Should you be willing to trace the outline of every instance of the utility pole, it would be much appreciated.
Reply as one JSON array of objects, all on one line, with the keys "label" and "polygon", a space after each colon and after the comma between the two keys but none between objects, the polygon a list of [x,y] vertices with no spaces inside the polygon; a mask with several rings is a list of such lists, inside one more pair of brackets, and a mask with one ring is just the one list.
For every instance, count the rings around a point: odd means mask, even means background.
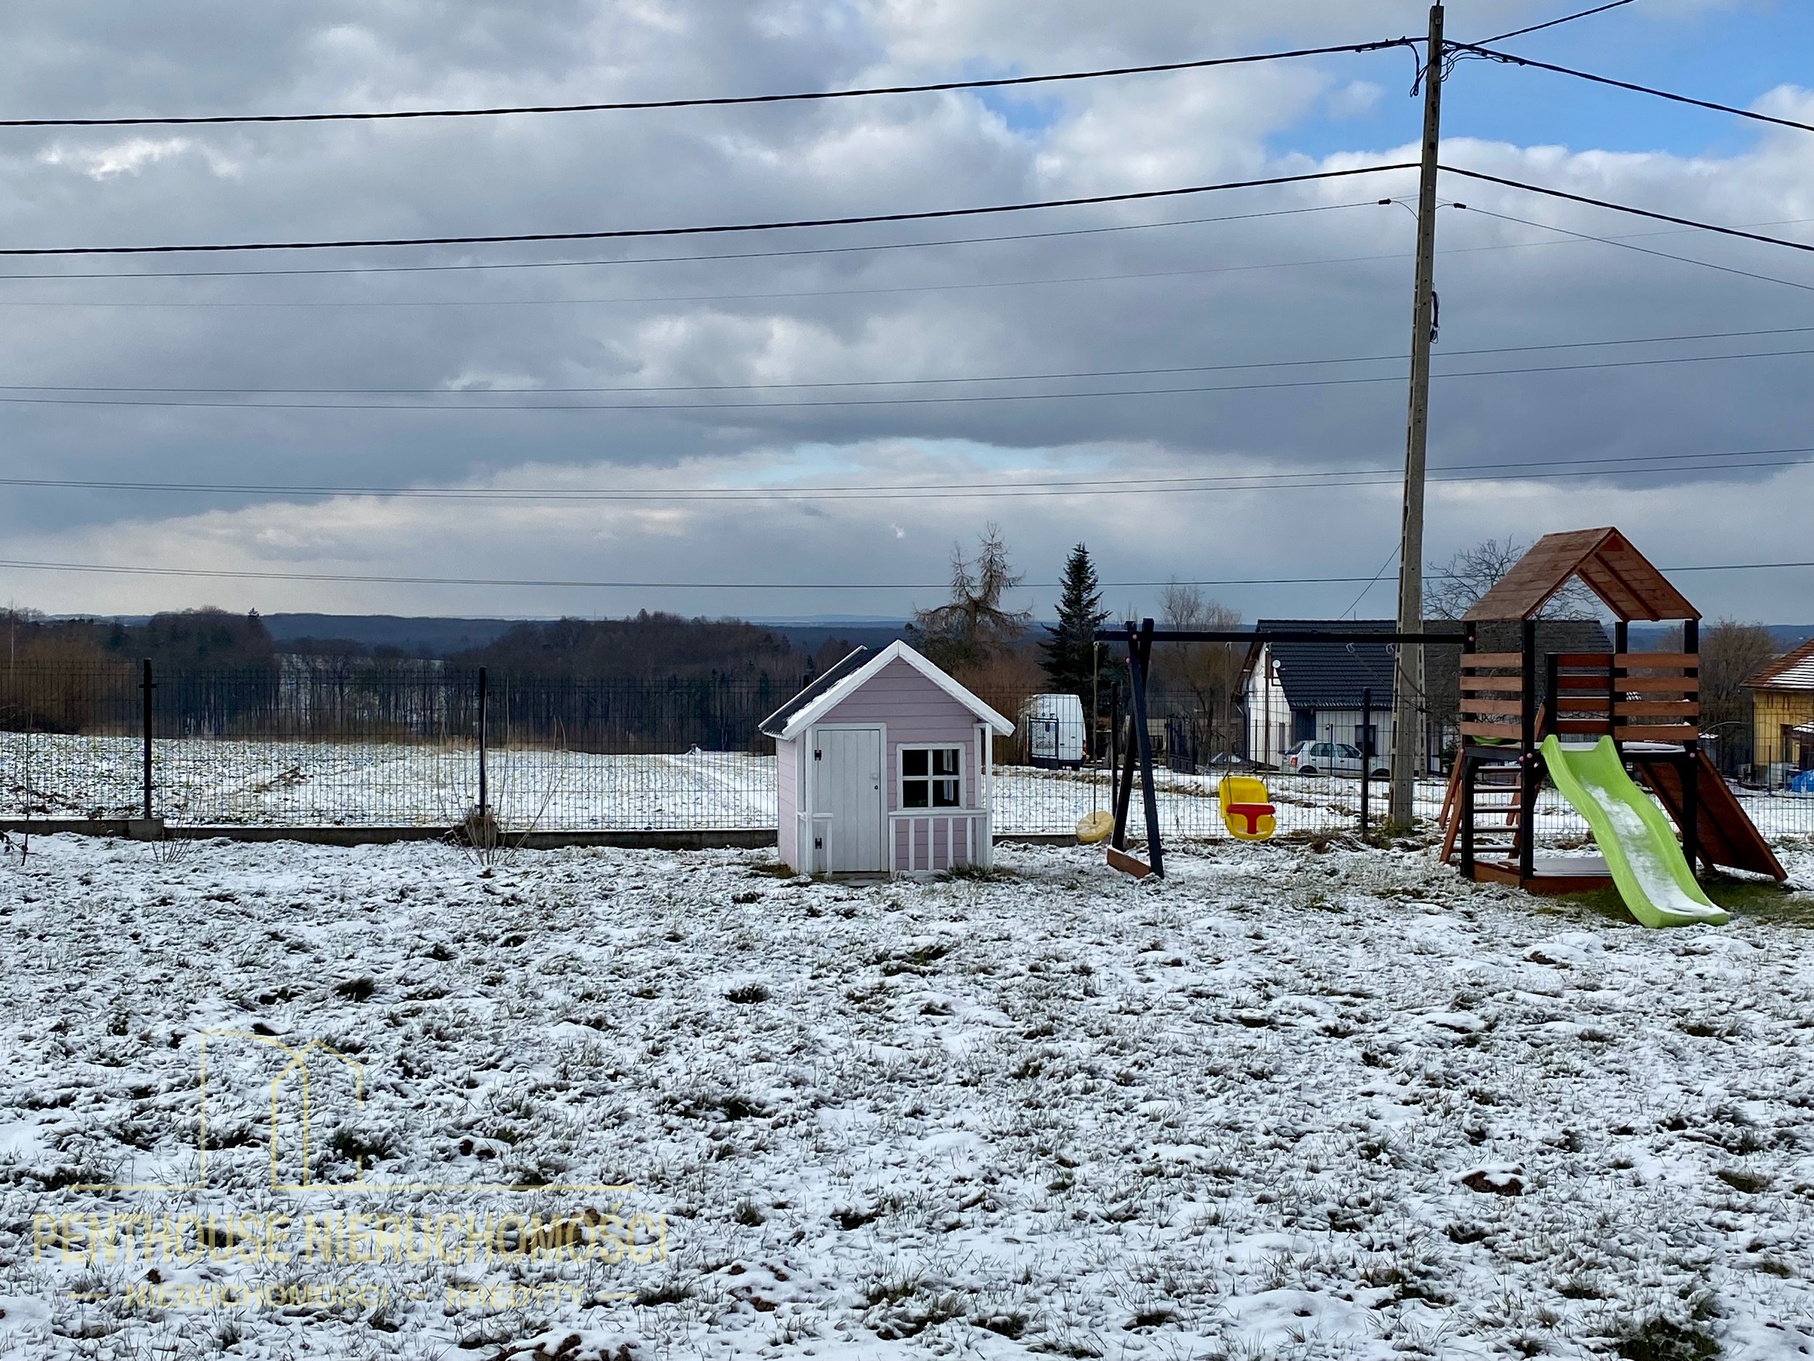
[{"label": "utility pole", "polygon": [[[1422,633],[1422,600],[1421,581],[1431,346],[1435,319],[1434,267],[1443,47],[1443,5],[1431,5],[1424,84],[1425,104],[1417,226],[1416,272],[1397,618],[1400,633]],[[1396,653],[1389,820],[1396,829],[1408,829],[1413,821],[1415,782],[1423,763],[1424,727],[1422,716],[1425,670],[1422,644],[1399,644]]]}]

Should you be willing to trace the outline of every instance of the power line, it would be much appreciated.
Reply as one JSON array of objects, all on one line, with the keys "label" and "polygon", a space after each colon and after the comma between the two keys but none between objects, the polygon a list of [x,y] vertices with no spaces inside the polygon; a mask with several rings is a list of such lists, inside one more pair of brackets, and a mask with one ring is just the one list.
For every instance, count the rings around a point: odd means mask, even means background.
[{"label": "power line", "polygon": [[1454,44],[1457,48],[1497,61],[1566,75],[1590,82],[1656,97],[1668,101],[1723,113],[1753,121],[1800,130],[1814,132],[1814,125],[1636,84],[1550,63],[1535,60],[1476,45]]},{"label": "power line", "polygon": [[[883,296],[1193,277],[1232,273],[1404,260],[1403,251],[1352,257],[1338,257],[1045,278],[974,280],[829,289],[792,289],[761,292],[595,297],[384,299],[165,299],[153,300],[0,298],[0,307],[37,308],[210,309],[322,309],[611,306],[706,302],[734,302],[843,297]],[[1811,287],[1787,280],[1631,245],[1632,250],[1798,288]],[[1475,207],[1471,212],[1573,236],[1583,241],[1625,246],[1624,240],[1566,230]],[[1475,253],[1562,244],[1558,242],[1513,242],[1451,249],[1446,254]],[[105,278],[152,278],[160,275],[108,274]],[[47,275],[42,278],[84,277]]]},{"label": "power line", "polygon": [[1483,173],[1443,165],[1443,172],[1559,199],[1727,236],[1784,247],[1807,253],[1814,253],[1814,245],[1649,210]]},{"label": "power line", "polygon": [[[288,309],[608,306],[705,302],[731,302],[930,293],[1157,279],[1404,259],[1402,252],[1364,256],[1074,276],[869,286],[834,289],[798,289],[761,292],[600,297],[405,299],[200,299],[141,300],[47,299],[0,299],[0,307],[41,308],[210,309]],[[158,277],[119,274],[100,276],[110,278]],[[1510,245],[1474,248],[1484,250],[1514,248]]]},{"label": "power line", "polygon": [[368,265],[315,268],[52,272],[0,274],[0,282],[30,280],[297,277],[493,271],[654,264],[686,264],[732,260],[785,258],[889,251],[1094,235],[1279,217],[1375,206],[1377,199],[1349,203],[1316,205],[1239,214],[985,236],[674,256],[629,256],[600,259],[446,263],[409,265]]},{"label": "power line", "polygon": [[0,128],[195,126],[387,121],[660,110],[778,104],[1024,86],[1205,69],[1335,54],[1365,53],[1414,44],[1409,37],[1257,54],[1026,76],[988,78],[839,90],[739,96],[722,96],[583,103],[477,107],[447,107],[404,110],[297,114],[153,116],[0,119]]},{"label": "power line", "polygon": [[1468,211],[1481,215],[1571,237],[1581,241],[1604,244],[1654,257],[1698,266],[1720,272],[1806,291],[1814,291],[1814,285],[1691,257],[1683,256],[1638,245],[1621,238],[1600,236],[1550,224],[1537,222],[1481,208],[1474,204]]},{"label": "power line", "polygon": [[[610,306],[705,302],[769,301],[811,298],[882,296],[1206,276],[1219,274],[1404,260],[1404,252],[1076,276],[870,286],[836,289],[797,289],[738,293],[629,295],[608,297],[470,298],[442,299],[161,299],[157,300],[0,298],[0,308],[251,309],[322,309]],[[1611,237],[1581,232],[1481,208],[1477,204],[1467,207],[1474,214],[1552,232],[1583,242],[1604,244],[1761,281],[1809,291],[1814,285],[1631,244],[1632,237]],[[359,269],[307,271],[218,271],[72,274],[0,275],[0,279],[118,279],[191,278],[363,273]],[[561,261],[552,264],[667,263],[818,253],[810,252],[756,252],[719,256],[631,258],[619,261]],[[1278,212],[1081,230],[1085,233],[1279,216],[1327,209],[1305,208]],[[1525,241],[1448,248],[1447,255],[1535,248],[1572,243]],[[832,250],[882,250],[908,246],[1023,239],[1018,236],[974,238],[924,243],[894,243],[871,247],[839,247]],[[1788,219],[1752,225],[1798,225],[1811,219]],[[426,269],[494,268],[488,265],[422,266]],[[1641,237],[1680,235],[1682,231],[1639,233]],[[1026,233],[1035,238],[1073,233]],[[1366,203],[1331,207],[1376,206],[1376,199]]]},{"label": "power line", "polygon": [[[1218,491],[1289,490],[1381,485],[1396,481],[1402,470],[1392,467],[1290,472],[1211,474],[1138,478],[1124,476],[1011,483],[847,484],[796,487],[756,486],[661,488],[445,488],[152,482],[0,477],[0,487],[281,496],[335,496],[467,501],[626,502],[844,501],[943,499],[1045,495],[1122,495]],[[1512,461],[1493,464],[1435,464],[1430,471],[1455,475],[1431,479],[1458,482],[1644,475],[1685,471],[1742,471],[1814,464],[1814,458],[1781,458],[1785,455],[1814,455],[1814,445],[1780,448]]]},{"label": "power line", "polygon": [[[984,236],[673,256],[626,256],[600,259],[448,263],[409,265],[370,265],[311,268],[0,273],[0,282],[25,281],[271,278],[375,275],[604,267],[626,265],[687,264],[752,259],[774,259],[862,253],[1098,235],[1293,216],[1377,206],[1380,200],[1371,199],[1346,203],[1305,206],[1248,213]],[[1402,259],[1402,252],[1252,266],[1258,269]],[[1451,248],[1447,254],[1527,248],[1549,243],[1514,243]],[[1585,237],[1589,240],[1610,241],[1682,234],[1675,231],[1637,233],[1630,238]],[[1745,224],[1751,226],[1798,225],[1814,219],[1797,218]]]},{"label": "power line", "polygon": [[464,245],[695,236],[972,217],[1049,209],[1163,199],[1228,190],[1297,184],[1414,169],[1415,163],[1395,163],[1182,187],[976,207],[734,224],[560,232],[513,233],[455,236],[139,246],[31,247],[0,247],[0,256],[21,257],[247,252],[417,246]]},{"label": "power line", "polygon": [[[1404,361],[1409,356],[1399,353],[1155,367],[887,379],[821,380],[763,383],[644,385],[602,385],[555,387],[497,387],[482,389],[417,388],[264,387],[43,384],[0,384],[0,392],[70,392],[103,394],[350,395],[485,397],[500,394],[557,395],[615,393],[743,392],[1051,381],[1143,376]],[[1628,337],[1449,350],[1446,357],[1468,357],[1807,334],[1814,331],[1814,326],[1802,326]],[[1778,352],[1752,352],[1730,355],[1678,356],[1661,362],[1700,362],[1803,354],[1802,349]]]},{"label": "power line", "polygon": [[1401,546],[1395,544],[1382,564],[1380,568],[1338,618],[1354,617],[1360,604],[1398,557]]},{"label": "power line", "polygon": [[[1633,0],[1611,0],[1611,2],[1549,21],[1505,33],[1483,40],[1487,43],[1494,43],[1555,27],[1598,14],[1633,3]],[[1453,46],[1467,46],[1462,44],[1453,44]]]},{"label": "power line", "polygon": [[[844,397],[742,402],[702,401],[670,402],[490,402],[204,401],[102,396],[48,397],[4,395],[11,389],[0,389],[0,403],[14,405],[265,411],[269,410],[372,411],[448,414],[522,412],[633,411],[751,411],[892,406],[943,406],[1189,395],[1401,383],[1404,375],[1387,375],[1285,380],[1274,382],[1048,392],[882,397]],[[1575,372],[1814,355],[1814,347],[1722,355],[1675,356],[1569,364],[1447,371],[1432,375],[1441,380],[1548,373]],[[438,392],[449,397],[481,397],[483,390]],[[942,380],[947,381],[1011,381],[1004,379]],[[1345,361],[1284,361],[1289,364]]]},{"label": "power line", "polygon": [[[135,576],[445,586],[665,590],[801,590],[824,591],[877,590],[949,590],[949,581],[914,583],[854,582],[696,582],[454,577],[439,577],[366,573],[316,573],[7,560],[0,560],[0,569],[77,572]],[[1104,589],[1150,589],[1173,585],[1218,586],[1260,586],[1358,584],[1370,579],[1358,576],[1325,576],[1321,577],[1200,579],[1192,581],[1115,581],[1101,583]],[[1708,564],[1662,568],[1667,572],[1754,571],[1814,568],[1814,561]],[[1058,589],[1062,583],[1030,583],[1029,589]],[[1430,579],[1449,579],[1450,574],[1433,573]]]}]

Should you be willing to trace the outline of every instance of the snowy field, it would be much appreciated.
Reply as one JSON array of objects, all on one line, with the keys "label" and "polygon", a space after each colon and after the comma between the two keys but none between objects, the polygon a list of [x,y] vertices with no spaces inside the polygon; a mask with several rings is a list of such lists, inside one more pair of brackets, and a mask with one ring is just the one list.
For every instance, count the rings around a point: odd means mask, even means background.
[{"label": "snowy field", "polygon": [[[1646,933],[1603,902],[1541,900],[1460,880],[1425,854],[1218,843],[1173,858],[1169,881],[1129,882],[1084,849],[1003,847],[998,877],[937,882],[817,883],[778,877],[763,853],[529,852],[487,875],[452,848],[130,843],[57,837],[0,870],[8,958],[0,979],[0,1357],[456,1357],[575,1361],[672,1355],[1200,1357],[1807,1356],[1814,1343],[1814,844],[1785,845],[1792,890],[1724,885],[1734,924]],[[287,1053],[308,1065],[310,1112],[301,1121]],[[204,1253],[189,1214],[218,1226]]]},{"label": "snowy field", "polygon": [[[477,800],[477,759],[473,748],[447,745],[165,740],[154,743],[155,807],[172,822],[196,825],[451,825]],[[505,748],[489,753],[489,797],[507,827],[573,830],[764,828],[777,824],[773,757],[727,752],[627,755]],[[0,816],[135,816],[141,804],[142,752],[135,738],[0,734]],[[991,798],[998,832],[1070,832],[1082,815],[1110,804],[1106,775],[998,766]],[[1356,826],[1360,791],[1356,778],[1266,776],[1283,831],[1322,831]],[[1163,831],[1172,838],[1225,836],[1216,803],[1217,777],[1181,775],[1162,770],[1156,775]],[[1741,798],[1767,836],[1814,834],[1814,796],[1746,796]],[[1583,838],[1586,824],[1548,788],[1539,796],[1539,835],[1550,842]],[[1441,810],[1443,783],[1421,782],[1416,801],[1419,816],[1433,821]],[[1375,814],[1384,810],[1386,791],[1380,781],[1373,788]]]}]

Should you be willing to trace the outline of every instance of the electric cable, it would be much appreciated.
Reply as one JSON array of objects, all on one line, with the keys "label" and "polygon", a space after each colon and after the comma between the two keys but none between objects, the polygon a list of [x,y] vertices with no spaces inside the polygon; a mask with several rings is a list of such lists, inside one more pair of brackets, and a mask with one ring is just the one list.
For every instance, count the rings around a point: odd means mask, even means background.
[{"label": "electric cable", "polygon": [[[1041,480],[1011,483],[849,484],[778,486],[602,488],[513,488],[396,487],[131,481],[0,477],[0,486],[23,488],[271,496],[320,496],[464,501],[678,503],[693,502],[927,500],[1046,495],[1126,495],[1265,490],[1309,490],[1398,484],[1401,468],[1384,467],[1256,473],[1203,474],[1137,478],[1122,474],[1087,479]],[[1463,482],[1742,471],[1814,464],[1814,452],[1814,445],[1779,448],[1523,460],[1485,464],[1432,464],[1430,480]]]},{"label": "electric cable", "polygon": [[1784,247],[1806,253],[1814,253],[1814,244],[1796,241],[1655,211],[1457,167],[1441,166],[1442,172],[1541,195],[1721,235]]},{"label": "electric cable", "polygon": [[25,280],[162,279],[338,276],[491,271],[709,262],[752,259],[771,259],[878,252],[1106,234],[1299,215],[1378,205],[1375,199],[1348,203],[1312,205],[1229,215],[982,236],[687,255],[614,257],[575,260],[479,261],[408,265],[363,265],[301,268],[128,271],[70,271],[0,274],[0,282]]},{"label": "electric cable", "polygon": [[1498,35],[1484,40],[1485,43],[1494,43],[1541,31],[1605,12],[1634,2],[1634,0],[1610,0],[1610,2],[1552,20]]},{"label": "electric cable", "polygon": [[391,238],[357,238],[280,242],[204,243],[179,245],[48,247],[0,247],[0,256],[18,257],[187,254],[494,244],[697,236],[898,222],[939,220],[1162,199],[1230,190],[1306,183],[1417,169],[1417,163],[1393,163],[1155,190],[1136,191],[986,206],[745,223],[576,231]]},{"label": "electric cable", "polygon": [[[708,401],[656,402],[485,402],[216,401],[104,396],[49,397],[8,395],[8,390],[0,390],[0,404],[30,406],[147,408],[244,411],[391,411],[409,413],[459,414],[525,412],[652,411],[778,411],[823,408],[985,405],[1012,402],[1046,402],[1264,391],[1403,383],[1403,374],[1284,380],[1272,382],[1068,391],[872,397],[843,397],[736,402]],[[1814,347],[1722,355],[1681,356],[1437,372],[1431,378],[1441,380],[1640,368],[1691,363],[1708,363],[1814,355]],[[445,390],[438,396],[485,397],[485,390]]]},{"label": "electric cable", "polygon": [[[1135,368],[962,375],[897,379],[853,379],[752,383],[538,387],[517,386],[476,389],[424,388],[263,387],[53,384],[0,384],[0,392],[69,392],[107,394],[137,393],[231,395],[331,395],[484,397],[497,394],[554,395],[613,393],[742,392],[1073,380],[1408,361],[1408,353],[1375,354]],[[1814,325],[1627,337],[1446,350],[1443,358],[1532,353],[1809,334]],[[1673,356],[1667,362],[1696,362],[1801,355],[1805,350],[1745,352],[1733,355]]]},{"label": "electric cable", "polygon": [[1814,125],[1611,78],[1567,67],[1523,57],[1479,45],[1455,43],[1454,48],[1496,61],[1567,75],[1586,81],[1655,97],[1668,101],[1722,113],[1757,122],[1799,130],[1814,132]]},{"label": "electric cable", "polygon": [[1336,54],[1366,53],[1414,44],[1413,38],[1401,38],[1245,55],[1024,76],[986,78],[851,89],[738,96],[717,96],[581,103],[315,113],[0,119],[0,128],[60,128],[248,125],[480,118],[507,116],[663,110],[793,103],[1025,86],[1207,69]]},{"label": "electric cable", "polygon": [[1719,263],[1657,250],[1614,237],[1604,237],[1571,229],[1521,218],[1473,205],[1468,211],[1484,216],[1569,236],[1580,241],[1604,244],[1659,258],[1698,266],[1719,272],[1805,291],[1814,291],[1814,285],[1771,275],[1767,275]]},{"label": "electric cable", "polygon": [[[144,566],[0,559],[0,569],[78,572],[114,575],[475,587],[511,587],[660,590],[803,590],[822,591],[879,590],[949,590],[949,581],[914,583],[855,582],[709,582],[625,581],[525,578],[443,577],[398,574],[302,572]],[[1269,586],[1361,583],[1368,579],[1357,575],[1284,578],[1242,578],[1152,581],[1113,581],[1100,583],[1103,589],[1153,589],[1171,585],[1220,586]],[[1814,560],[1804,561],[1711,564],[1664,567],[1665,572],[1700,572],[1814,569]],[[1031,583],[1030,589],[1058,589],[1062,583]],[[1449,574],[1431,573],[1427,579],[1449,579]]]}]

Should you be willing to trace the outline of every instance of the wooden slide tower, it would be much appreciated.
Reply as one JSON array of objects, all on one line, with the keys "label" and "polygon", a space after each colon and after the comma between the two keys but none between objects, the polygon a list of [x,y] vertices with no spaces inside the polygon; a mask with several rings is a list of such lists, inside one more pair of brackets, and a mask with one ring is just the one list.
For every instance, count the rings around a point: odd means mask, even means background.
[{"label": "wooden slide tower", "polygon": [[[1612,880],[1599,857],[1540,855],[1535,847],[1536,797],[1545,772],[1539,745],[1548,734],[1570,743],[1610,735],[1637,779],[1651,790],[1679,828],[1688,864],[1721,865],[1785,879],[1784,870],[1700,746],[1699,613],[1616,528],[1599,528],[1546,535],[1465,616],[1460,672],[1460,742],[1443,811],[1445,861],[1459,853],[1461,871],[1474,880],[1505,882],[1534,892],[1569,893],[1606,887]],[[1615,616],[1612,653],[1538,653],[1538,617],[1544,606],[1572,579],[1580,580]],[[1631,652],[1627,626],[1632,621],[1681,621],[1680,652]],[[1482,625],[1502,638],[1515,636],[1516,651],[1480,651]]]}]

